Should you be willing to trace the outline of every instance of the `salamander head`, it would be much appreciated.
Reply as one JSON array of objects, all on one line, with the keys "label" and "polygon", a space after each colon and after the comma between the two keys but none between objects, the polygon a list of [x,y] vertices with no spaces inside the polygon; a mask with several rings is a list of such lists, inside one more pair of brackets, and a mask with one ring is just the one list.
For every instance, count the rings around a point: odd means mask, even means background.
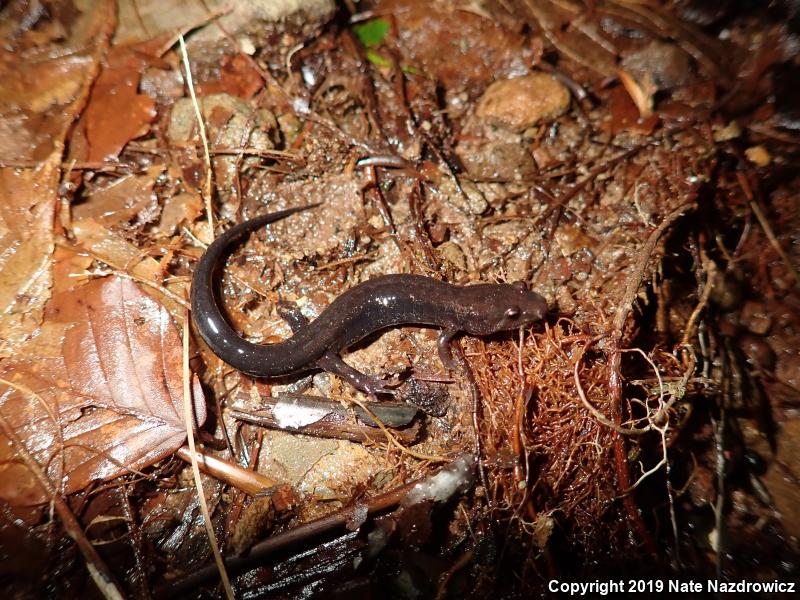
[{"label": "salamander head", "polygon": [[500,331],[510,330],[526,326],[543,319],[547,313],[548,309],[545,299],[540,295],[528,289],[523,282],[516,282],[512,284],[496,284],[472,287],[476,292],[481,288],[482,293],[473,306],[475,318],[469,320],[467,332],[476,335],[485,335]]}]

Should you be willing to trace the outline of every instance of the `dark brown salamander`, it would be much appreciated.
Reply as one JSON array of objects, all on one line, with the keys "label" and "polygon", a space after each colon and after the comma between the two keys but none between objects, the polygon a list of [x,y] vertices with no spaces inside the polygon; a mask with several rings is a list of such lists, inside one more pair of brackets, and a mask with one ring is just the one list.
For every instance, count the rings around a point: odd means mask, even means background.
[{"label": "dark brown salamander", "polygon": [[191,291],[192,317],[202,337],[217,356],[233,367],[251,376],[264,377],[283,375],[318,368],[337,374],[359,389],[370,394],[391,393],[381,381],[357,371],[342,360],[339,352],[374,332],[397,325],[427,325],[441,328],[438,351],[446,368],[454,367],[449,345],[459,331],[478,336],[525,326],[542,319],[547,311],[546,302],[540,295],[527,289],[524,283],[459,286],[418,275],[398,274],[377,277],[355,286],[337,297],[313,322],[309,323],[297,311],[281,313],[294,329],[294,335],[280,344],[260,345],[244,340],[226,321],[216,300],[213,283],[216,268],[229,246],[255,229],[310,207],[300,207],[260,216],[233,227],[216,239],[208,248],[195,269]]}]

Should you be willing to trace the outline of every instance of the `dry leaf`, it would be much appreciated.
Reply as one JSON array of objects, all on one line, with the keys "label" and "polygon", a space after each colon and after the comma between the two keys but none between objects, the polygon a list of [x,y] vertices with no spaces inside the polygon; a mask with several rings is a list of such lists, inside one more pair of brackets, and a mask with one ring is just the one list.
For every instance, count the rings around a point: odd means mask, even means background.
[{"label": "dry leaf", "polygon": [[621,132],[626,131],[642,135],[649,135],[660,121],[658,115],[651,115],[646,118],[642,117],[634,101],[623,86],[617,86],[608,91],[609,114],[603,128],[615,135]]},{"label": "dry leaf", "polygon": [[225,57],[218,72],[214,72],[215,78],[200,78],[197,82],[197,93],[204,96],[219,93],[223,93],[246,99],[252,98],[263,86],[264,82],[257,70],[252,66],[251,62],[241,54]]},{"label": "dry leaf", "polygon": [[[163,270],[159,263],[145,252],[113,231],[103,226],[92,219],[83,219],[72,224],[72,231],[80,247],[96,258],[104,262],[117,270],[128,273],[141,280],[152,282],[157,285],[161,285],[163,278]],[[171,282],[164,287],[185,298],[187,290],[187,283],[181,280]],[[172,314],[177,316],[181,314],[182,306],[165,295],[160,299]]]},{"label": "dry leaf", "polygon": [[[27,354],[0,362],[0,377],[13,385],[0,384],[0,412],[48,475],[54,488],[70,494],[97,480],[106,480],[152,464],[174,452],[185,441],[182,398],[182,364],[180,336],[166,309],[127,279],[107,278],[55,295],[47,305],[46,321],[26,348]],[[0,435],[0,496],[12,504],[34,504],[48,500],[8,439]],[[198,426],[205,421],[205,403],[198,383],[194,385],[194,403]]]},{"label": "dry leaf", "polygon": [[30,168],[0,167],[0,356],[12,354],[15,346],[27,338],[41,322],[43,307],[49,296],[52,281],[51,264],[54,212],[60,178],[60,167],[66,133],[83,105],[102,53],[114,28],[113,2],[100,2],[73,16],[67,41],[60,39],[57,51],[46,45],[19,54],[5,47],[0,50],[0,159],[11,164],[31,161]]},{"label": "dry leaf", "polygon": [[155,183],[164,171],[164,165],[156,165],[148,168],[142,173],[121,176],[102,189],[96,190],[85,201],[73,206],[72,213],[76,220],[87,218],[93,219],[102,225],[109,226],[130,220],[136,216],[141,223],[144,219],[143,213],[154,212],[151,207],[157,204],[157,197],[154,190]]},{"label": "dry leaf", "polygon": [[156,117],[155,101],[147,95],[137,93],[141,74],[150,64],[153,58],[136,46],[112,47],[107,56],[105,65],[93,87],[89,102],[80,122],[85,129],[86,156],[76,156],[91,161],[114,160],[127,142],[146,133],[150,124]]},{"label": "dry leaf", "polygon": [[[116,24],[113,1],[88,3],[83,12],[76,11],[70,24],[67,39],[59,39],[21,53],[6,45],[0,48],[0,158],[10,161],[28,160],[41,161],[57,153],[60,160],[65,133],[84,104],[85,98],[97,70],[97,66]],[[24,45],[23,39],[14,41]]]},{"label": "dry leaf", "polygon": [[24,170],[0,169],[0,356],[10,355],[14,346],[26,339],[41,321],[44,304],[49,296],[49,289],[52,283],[51,260],[53,245],[54,194],[50,196],[41,194],[44,190],[53,189],[58,180],[58,174],[50,161],[39,170]]},{"label": "dry leaf", "polygon": [[618,72],[619,78],[637,108],[642,119],[647,119],[653,115],[654,97],[658,90],[653,82],[652,77],[649,73],[645,73],[641,81],[638,81],[623,69]]}]

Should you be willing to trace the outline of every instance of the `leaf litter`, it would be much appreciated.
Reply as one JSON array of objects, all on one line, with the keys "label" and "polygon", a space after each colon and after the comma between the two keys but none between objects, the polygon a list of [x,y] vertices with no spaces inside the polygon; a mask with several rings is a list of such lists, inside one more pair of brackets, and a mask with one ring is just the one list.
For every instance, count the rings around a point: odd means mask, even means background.
[{"label": "leaf litter", "polygon": [[[110,4],[53,3],[41,14],[11,2],[4,8],[0,145],[0,318],[3,435],[0,489],[6,521],[27,523],[30,549],[62,534],[34,504],[52,502],[66,533],[115,588],[136,595],[188,592],[217,581],[189,472],[170,456],[185,458],[180,344],[174,322],[182,322],[192,268],[208,240],[209,211],[218,231],[252,215],[320,200],[325,205],[259,232],[230,258],[220,294],[235,326],[252,341],[279,341],[290,333],[272,307],[287,299],[312,318],[343,290],[377,273],[416,272],[460,282],[524,279],[547,298],[554,310],[547,323],[518,336],[462,340],[462,373],[442,373],[433,332],[411,328],[392,330],[351,351],[347,360],[358,368],[395,381],[418,415],[409,429],[372,429],[354,416],[352,391],[324,373],[293,380],[256,382],[230,370],[200,343],[191,356],[210,402],[196,393],[197,436],[228,483],[205,476],[201,483],[226,560],[240,591],[268,597],[325,596],[338,590],[395,593],[402,580],[424,597],[541,593],[549,577],[581,579],[643,573],[642,558],[663,576],[784,577],[795,563],[797,475],[782,447],[793,447],[798,393],[795,179],[786,174],[798,147],[790,96],[792,10],[779,3],[747,15],[734,6],[711,10],[706,3],[552,2],[421,3],[410,0],[339,6],[320,0],[276,20],[277,6],[120,2],[116,21]],[[255,415],[299,392],[336,403],[314,435],[262,429]],[[437,467],[413,457],[445,456],[477,467],[446,508],[407,498],[416,481],[434,481]],[[174,41],[185,32],[199,109],[192,104]],[[45,577],[49,589],[72,596],[86,585],[82,573]],[[40,575],[26,571],[11,583],[20,594],[40,588]],[[198,112],[208,135],[208,160],[199,141]],[[93,555],[81,523],[103,544]],[[66,565],[66,555],[50,553],[48,561]]]}]

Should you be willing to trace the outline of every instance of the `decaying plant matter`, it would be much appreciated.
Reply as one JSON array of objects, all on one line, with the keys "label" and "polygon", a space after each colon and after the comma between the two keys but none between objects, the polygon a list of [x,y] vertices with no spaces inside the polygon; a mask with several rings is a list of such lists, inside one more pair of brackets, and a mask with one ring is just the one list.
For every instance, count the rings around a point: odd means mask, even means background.
[{"label": "decaying plant matter", "polygon": [[[179,593],[258,597],[513,597],[544,592],[548,582],[622,578],[783,580],[797,572],[798,472],[792,461],[800,439],[800,291],[797,196],[796,11],[789,2],[748,3],[510,0],[455,2],[315,0],[308,3],[107,1],[6,2],[0,10],[0,527],[7,564],[0,579],[13,595],[85,596],[94,585],[107,597],[165,597]],[[320,204],[257,232],[230,253],[218,283],[227,318],[246,339],[268,344],[290,337],[286,305],[311,320],[344,291],[379,274],[412,273],[460,284],[522,281],[548,299],[546,320],[523,330],[458,340],[453,370],[438,359],[435,331],[411,326],[382,331],[351,348],[346,361],[394,390],[395,401],[378,403],[325,372],[254,381],[221,362],[188,328],[189,287],[197,259],[220,232],[260,213]]]}]

